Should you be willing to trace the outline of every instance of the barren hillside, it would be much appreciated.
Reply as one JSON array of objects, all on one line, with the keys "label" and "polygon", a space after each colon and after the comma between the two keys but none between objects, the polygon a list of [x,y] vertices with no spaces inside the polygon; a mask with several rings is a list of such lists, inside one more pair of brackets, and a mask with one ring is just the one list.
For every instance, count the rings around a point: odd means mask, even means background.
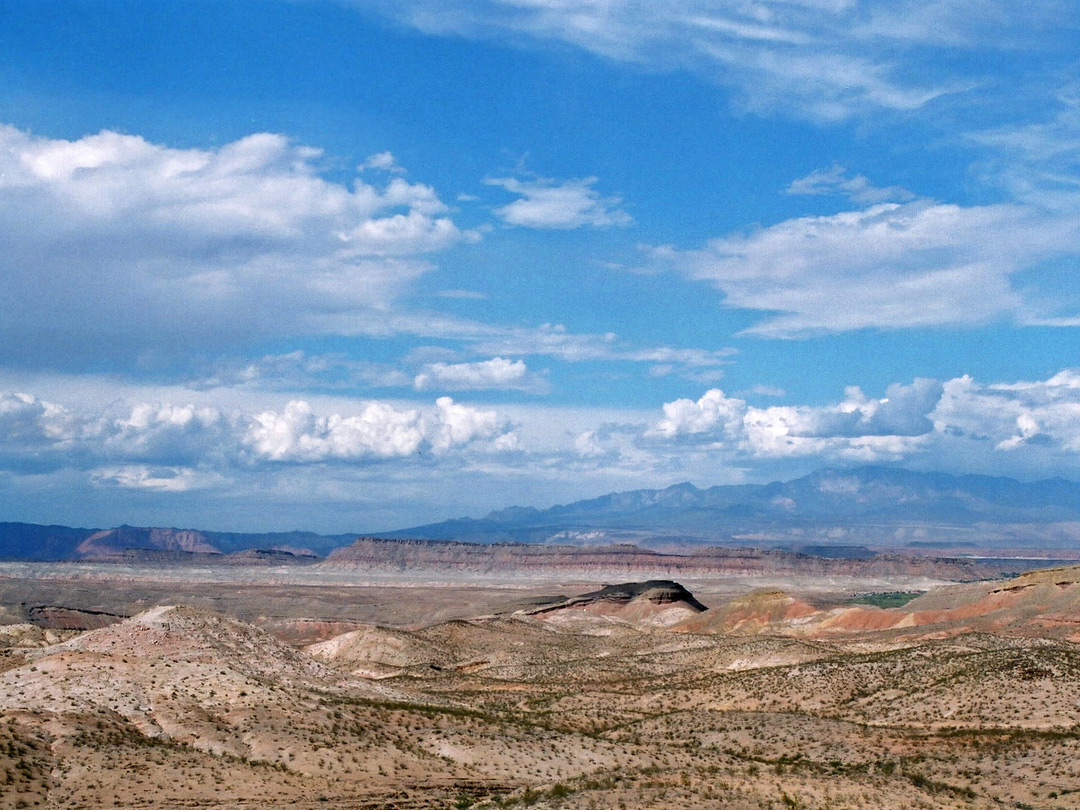
[{"label": "barren hillside", "polygon": [[[244,622],[188,607],[157,607],[108,627],[81,633],[12,625],[0,654],[0,807],[271,808],[619,807],[873,807],[1073,807],[1080,792],[1080,650],[1062,624],[1075,620],[1076,568],[940,590],[893,609],[814,606],[774,590],[752,592],[707,610],[676,583],[629,583],[522,607],[517,613],[435,623],[410,629],[367,625],[299,650]],[[855,613],[875,615],[875,621],[845,621]]]}]

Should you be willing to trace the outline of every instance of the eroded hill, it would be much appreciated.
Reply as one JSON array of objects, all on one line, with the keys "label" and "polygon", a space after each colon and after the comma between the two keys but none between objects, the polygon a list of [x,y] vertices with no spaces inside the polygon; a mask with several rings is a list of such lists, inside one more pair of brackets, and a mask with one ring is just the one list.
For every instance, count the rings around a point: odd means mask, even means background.
[{"label": "eroded hill", "polygon": [[[1080,652],[1075,639],[1077,568],[934,591],[895,609],[814,605],[773,589],[752,592],[707,608],[675,582],[626,583],[522,608],[515,613],[396,629],[371,624],[300,649],[244,622],[186,606],[159,606],[112,625],[77,634],[20,626],[0,655],[0,806],[72,808],[366,808],[531,807],[896,808],[1075,807],[1080,790]],[[848,620],[862,612],[876,620]]]}]

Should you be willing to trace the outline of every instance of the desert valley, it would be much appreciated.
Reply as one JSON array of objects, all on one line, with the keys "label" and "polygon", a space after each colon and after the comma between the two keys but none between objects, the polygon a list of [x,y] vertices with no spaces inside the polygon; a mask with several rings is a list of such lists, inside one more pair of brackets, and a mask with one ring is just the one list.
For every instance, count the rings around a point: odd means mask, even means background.
[{"label": "desert valley", "polygon": [[152,0],[0,0],[0,810],[1080,810],[1080,0]]},{"label": "desert valley", "polygon": [[849,559],[736,549],[661,554],[625,546],[523,548],[367,538],[319,560],[264,553],[213,566],[204,557],[0,564],[0,806],[56,808],[659,808],[1076,807],[1080,801],[1080,567],[1018,561],[924,558]]}]

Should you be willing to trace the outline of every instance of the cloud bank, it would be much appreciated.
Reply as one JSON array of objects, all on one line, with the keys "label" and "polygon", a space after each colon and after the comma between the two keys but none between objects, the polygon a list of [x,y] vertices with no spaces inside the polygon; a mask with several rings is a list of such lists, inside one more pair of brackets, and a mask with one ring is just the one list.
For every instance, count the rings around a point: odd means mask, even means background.
[{"label": "cloud bank", "polygon": [[1009,464],[1012,470],[1069,470],[1080,461],[1080,371],[1070,368],[1042,381],[983,384],[966,375],[942,382],[924,378],[888,386],[882,396],[870,396],[852,385],[837,402],[825,405],[775,404],[760,408],[714,387],[696,399],[683,398],[664,403],[658,414],[640,410],[640,422],[552,406],[514,406],[513,415],[440,397],[432,404],[410,407],[387,401],[322,400],[318,405],[297,398],[278,407],[257,410],[213,404],[213,391],[198,404],[138,402],[114,404],[98,410],[21,393],[0,395],[0,473],[32,476],[65,469],[92,484],[177,492],[189,489],[227,490],[234,479],[284,468],[318,468],[328,482],[377,465],[383,478],[408,469],[420,480],[466,469],[496,478],[508,475],[571,480],[574,475],[634,478],[657,482],[695,470],[739,469],[743,475],[784,462],[818,467],[831,464],[913,462],[961,472]]},{"label": "cloud bank", "polygon": [[800,457],[812,458],[820,464],[842,461],[874,462],[934,459],[944,465],[982,462],[995,456],[1001,464],[1011,454],[1026,450],[1056,470],[1064,463],[1076,463],[1080,445],[1080,372],[1068,369],[1044,381],[985,385],[967,375],[944,382],[918,378],[910,384],[890,384],[882,398],[867,397],[859,387],[849,386],[842,401],[826,406],[774,406],[759,408],[712,388],[697,400],[679,399],[662,405],[663,417],[649,426],[640,436],[648,443],[709,451],[729,460],[747,462]]},{"label": "cloud bank", "polygon": [[433,408],[402,408],[380,400],[352,405],[349,413],[319,413],[305,400],[293,400],[281,409],[248,413],[216,407],[139,402],[123,408],[121,413],[89,412],[21,393],[0,395],[0,457],[8,470],[73,468],[86,471],[94,481],[171,491],[224,483],[231,472],[256,469],[275,464],[363,464],[413,458],[427,454],[447,462],[457,452],[499,453],[517,447],[513,424],[495,411],[456,403],[449,397],[437,398]]}]

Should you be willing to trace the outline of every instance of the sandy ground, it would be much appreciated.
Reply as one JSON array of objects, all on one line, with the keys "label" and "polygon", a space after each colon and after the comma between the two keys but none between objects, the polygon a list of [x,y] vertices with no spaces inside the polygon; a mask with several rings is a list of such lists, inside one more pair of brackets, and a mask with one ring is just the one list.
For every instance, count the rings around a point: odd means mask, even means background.
[{"label": "sandy ground", "polygon": [[[636,604],[536,618],[512,612],[543,597],[587,592],[603,582],[451,582],[409,577],[405,582],[372,582],[356,576],[316,582],[310,570],[209,571],[76,565],[0,566],[0,603],[8,620],[0,656],[0,808],[363,808],[672,808],[1077,808],[1080,801],[1080,645],[1039,631],[1040,606],[1080,585],[1059,575],[1005,584],[1030,595],[1012,624],[997,619],[992,633],[967,623],[993,584],[934,592],[933,607],[950,623],[884,631],[862,627],[840,636],[807,637],[766,625],[744,635],[677,632],[659,615],[685,606]],[[726,581],[687,583],[703,603],[716,606],[755,587],[785,585],[808,604],[835,606],[861,590],[904,590],[936,582]],[[35,603],[139,615],[89,632],[51,632],[15,623]]]}]

